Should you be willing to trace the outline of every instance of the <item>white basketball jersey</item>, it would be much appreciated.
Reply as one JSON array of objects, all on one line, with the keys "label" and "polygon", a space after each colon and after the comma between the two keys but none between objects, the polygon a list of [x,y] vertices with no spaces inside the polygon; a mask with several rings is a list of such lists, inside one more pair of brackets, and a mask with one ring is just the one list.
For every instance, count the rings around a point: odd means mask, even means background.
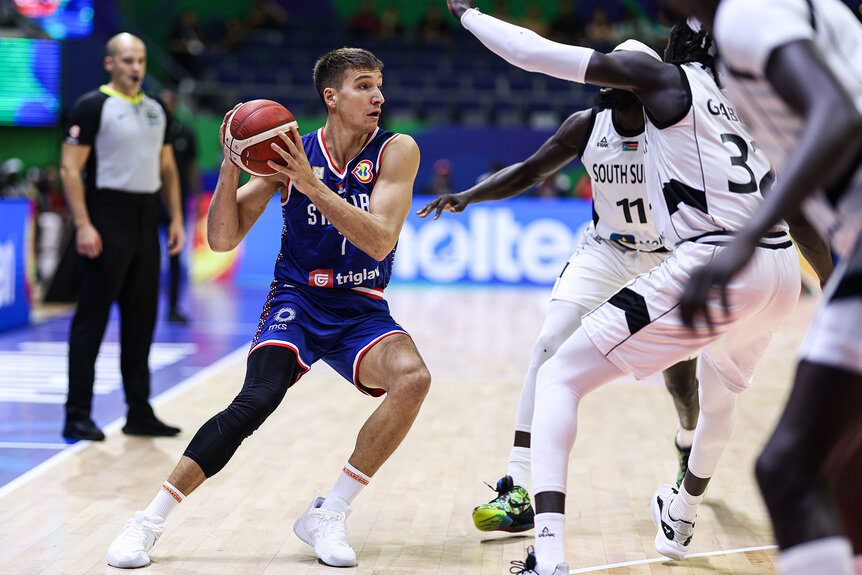
[{"label": "white basketball jersey", "polygon": [[[739,230],[750,218],[763,200],[760,191],[762,187],[771,185],[773,179],[768,162],[746,130],[732,106],[717,86],[710,72],[699,64],[691,63],[679,67],[681,76],[690,93],[691,106],[682,118],[669,125],[660,125],[647,113],[645,161],[648,191],[654,221],[665,246],[672,249],[682,241],[695,239],[709,234]],[[783,222],[780,229],[787,229]]]},{"label": "white basketball jersey", "polygon": [[596,233],[603,238],[618,241],[634,249],[652,251],[661,248],[662,244],[651,218],[644,177],[643,140],[643,130],[630,133],[615,127],[612,110],[593,109],[591,131],[579,156],[591,179],[593,194],[593,217]]},{"label": "white basketball jersey", "polygon": [[[719,5],[715,21],[715,34],[722,58],[722,78],[727,85],[727,92],[779,175],[788,154],[795,146],[803,126],[803,119],[775,93],[764,74],[769,57],[776,48],[794,41],[806,39],[814,42],[834,74],[862,113],[862,27],[848,7],[838,0],[723,0]],[[806,204],[806,212],[812,223],[830,240],[836,252],[845,256],[858,234],[862,217],[862,170],[859,159],[857,167],[851,168],[834,190],[816,193]]]}]

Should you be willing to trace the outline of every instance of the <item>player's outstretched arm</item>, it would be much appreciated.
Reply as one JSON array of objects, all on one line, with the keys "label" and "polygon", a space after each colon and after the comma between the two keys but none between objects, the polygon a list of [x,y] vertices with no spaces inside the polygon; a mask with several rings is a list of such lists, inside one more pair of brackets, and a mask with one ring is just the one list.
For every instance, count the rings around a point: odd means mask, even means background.
[{"label": "player's outstretched arm", "polygon": [[628,52],[605,54],[589,48],[558,43],[547,39],[526,28],[515,25],[483,13],[472,7],[472,2],[467,0],[449,0],[449,8],[463,26],[492,51],[510,63],[527,71],[538,72],[569,81],[623,89],[639,93],[681,86],[680,77],[674,66],[660,62],[644,54]]},{"label": "player's outstretched arm", "polygon": [[694,273],[681,299],[682,320],[690,327],[694,326],[695,316],[706,314],[708,295],[714,287],[723,293],[733,276],[742,269],[750,257],[758,240],[781,219],[797,210],[804,198],[814,191],[829,187],[850,168],[862,145],[862,119],[851,99],[824,61],[816,46],[809,40],[798,40],[774,49],[768,60],[766,75],[776,92],[806,120],[796,146],[787,157],[782,174],[760,208],[734,241],[718,253],[710,263]]},{"label": "player's outstretched arm", "polygon": [[399,134],[385,146],[378,167],[378,171],[367,211],[348,202],[329,188],[314,175],[303,148],[292,142],[301,142],[297,127],[291,126],[292,139],[282,132],[283,147],[272,145],[285,161],[285,166],[269,162],[270,167],[289,177],[293,188],[309,197],[318,209],[349,242],[378,261],[382,261],[394,249],[411,204],[414,181],[418,170],[420,155],[418,146],[411,136]]},{"label": "player's outstretched arm", "polygon": [[526,190],[551,176],[579,155],[588,134],[591,120],[591,110],[573,113],[548,140],[532,155],[524,161],[506,167],[488,177],[469,189],[456,194],[444,194],[434,200],[417,212],[423,218],[436,210],[434,220],[438,218],[444,209],[457,213],[463,211],[468,204],[492,200],[504,199],[518,195]]},{"label": "player's outstretched arm", "polygon": [[[252,177],[248,183],[238,189],[240,169],[229,159],[229,155],[225,152],[214,194],[211,200],[207,217],[207,238],[209,246],[213,251],[222,252],[230,251],[236,247],[263,213],[273,195],[284,187],[283,176],[259,177]],[[225,122],[220,128],[220,142],[224,142]],[[226,122],[233,110],[225,115]]]}]

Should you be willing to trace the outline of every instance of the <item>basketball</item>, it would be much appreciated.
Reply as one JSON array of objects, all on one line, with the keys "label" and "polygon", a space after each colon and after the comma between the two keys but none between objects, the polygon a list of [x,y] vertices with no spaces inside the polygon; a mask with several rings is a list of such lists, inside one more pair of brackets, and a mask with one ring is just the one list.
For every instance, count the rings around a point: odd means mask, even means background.
[{"label": "basketball", "polygon": [[277,134],[280,130],[290,135],[290,127],[297,124],[292,113],[276,101],[264,99],[257,99],[242,104],[233,112],[228,121],[224,136],[225,146],[229,153],[230,160],[247,173],[257,176],[268,176],[276,173],[266,162],[271,160],[284,166],[284,161],[271,146],[274,141],[283,147],[283,143]]}]

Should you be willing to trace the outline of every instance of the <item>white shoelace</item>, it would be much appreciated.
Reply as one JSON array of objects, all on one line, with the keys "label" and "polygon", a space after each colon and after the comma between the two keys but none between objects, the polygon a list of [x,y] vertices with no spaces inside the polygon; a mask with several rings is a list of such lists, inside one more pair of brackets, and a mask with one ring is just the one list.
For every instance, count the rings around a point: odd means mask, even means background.
[{"label": "white shoelace", "polygon": [[318,529],[325,536],[331,534],[338,536],[339,541],[343,540],[345,544],[347,539],[346,520],[346,514],[325,510],[316,510],[319,517]]},{"label": "white shoelace", "polygon": [[145,549],[150,545],[150,537],[153,536],[153,545],[158,537],[164,530],[164,524],[155,524],[148,521],[140,521],[135,517],[127,521],[124,531],[126,531],[122,537],[133,540]]}]

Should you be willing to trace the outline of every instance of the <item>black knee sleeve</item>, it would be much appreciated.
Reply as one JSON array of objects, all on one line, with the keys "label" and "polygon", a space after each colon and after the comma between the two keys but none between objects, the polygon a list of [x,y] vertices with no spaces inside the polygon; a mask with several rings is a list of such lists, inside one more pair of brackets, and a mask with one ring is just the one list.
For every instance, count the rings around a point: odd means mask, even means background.
[{"label": "black knee sleeve", "polygon": [[304,371],[298,363],[296,354],[291,349],[278,346],[264,346],[253,352],[248,359],[246,376],[242,389],[227,408],[210,419],[200,428],[183,454],[196,462],[208,478],[220,471],[227,463],[244,439],[251,435],[279,405],[287,391]]},{"label": "black knee sleeve", "polygon": [[698,396],[698,383],[696,377],[696,358],[680,362],[664,370],[663,375],[668,390],[673,399],[680,422],[685,429],[694,429],[697,423],[699,413]]}]

